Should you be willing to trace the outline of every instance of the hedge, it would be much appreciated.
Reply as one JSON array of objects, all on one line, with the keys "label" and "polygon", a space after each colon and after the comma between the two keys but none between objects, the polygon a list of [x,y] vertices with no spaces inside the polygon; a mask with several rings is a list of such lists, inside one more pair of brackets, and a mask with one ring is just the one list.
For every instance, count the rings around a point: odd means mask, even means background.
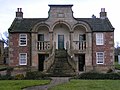
[{"label": "hedge", "polygon": [[86,72],[88,73],[83,73],[75,77],[75,78],[80,79],[90,79],[94,80],[99,79],[105,79],[116,80],[120,79],[120,73],[104,73],[90,72]]}]

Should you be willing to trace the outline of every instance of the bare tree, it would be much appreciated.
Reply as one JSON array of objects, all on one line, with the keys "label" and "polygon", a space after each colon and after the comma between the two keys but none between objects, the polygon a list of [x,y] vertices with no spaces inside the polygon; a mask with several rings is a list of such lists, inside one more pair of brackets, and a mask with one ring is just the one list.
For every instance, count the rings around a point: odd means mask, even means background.
[{"label": "bare tree", "polygon": [[8,46],[9,42],[8,44],[9,38],[8,40],[9,35],[7,31],[5,31],[4,33],[3,31],[3,36],[0,32],[0,36],[5,45]]}]

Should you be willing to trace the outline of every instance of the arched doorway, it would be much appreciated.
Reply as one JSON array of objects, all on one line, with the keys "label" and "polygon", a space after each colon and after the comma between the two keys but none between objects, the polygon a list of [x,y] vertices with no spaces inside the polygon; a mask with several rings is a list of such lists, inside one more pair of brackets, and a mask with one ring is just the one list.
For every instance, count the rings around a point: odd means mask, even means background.
[{"label": "arched doorway", "polygon": [[56,49],[68,49],[66,47],[68,46],[65,44],[70,43],[70,31],[68,27],[64,24],[62,23],[60,23],[56,25],[55,26],[53,30],[53,41],[56,42]]}]

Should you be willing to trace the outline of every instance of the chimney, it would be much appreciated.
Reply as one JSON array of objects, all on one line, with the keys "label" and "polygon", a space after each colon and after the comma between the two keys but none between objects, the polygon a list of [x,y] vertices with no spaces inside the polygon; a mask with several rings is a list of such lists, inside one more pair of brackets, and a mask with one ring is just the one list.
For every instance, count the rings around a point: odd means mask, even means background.
[{"label": "chimney", "polygon": [[22,8],[17,8],[16,17],[18,19],[22,19],[23,17],[23,15]]},{"label": "chimney", "polygon": [[102,19],[108,18],[107,17],[107,12],[105,12],[105,8],[101,8],[100,17]]}]

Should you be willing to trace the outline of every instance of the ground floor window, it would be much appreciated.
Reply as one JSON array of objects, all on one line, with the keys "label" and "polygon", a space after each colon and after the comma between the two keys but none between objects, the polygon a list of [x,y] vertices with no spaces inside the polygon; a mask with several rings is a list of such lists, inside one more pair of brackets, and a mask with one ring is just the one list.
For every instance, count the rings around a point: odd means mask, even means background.
[{"label": "ground floor window", "polygon": [[96,52],[96,63],[99,64],[104,64],[104,52]]},{"label": "ground floor window", "polygon": [[27,65],[27,53],[20,53],[19,56],[19,65]]}]

